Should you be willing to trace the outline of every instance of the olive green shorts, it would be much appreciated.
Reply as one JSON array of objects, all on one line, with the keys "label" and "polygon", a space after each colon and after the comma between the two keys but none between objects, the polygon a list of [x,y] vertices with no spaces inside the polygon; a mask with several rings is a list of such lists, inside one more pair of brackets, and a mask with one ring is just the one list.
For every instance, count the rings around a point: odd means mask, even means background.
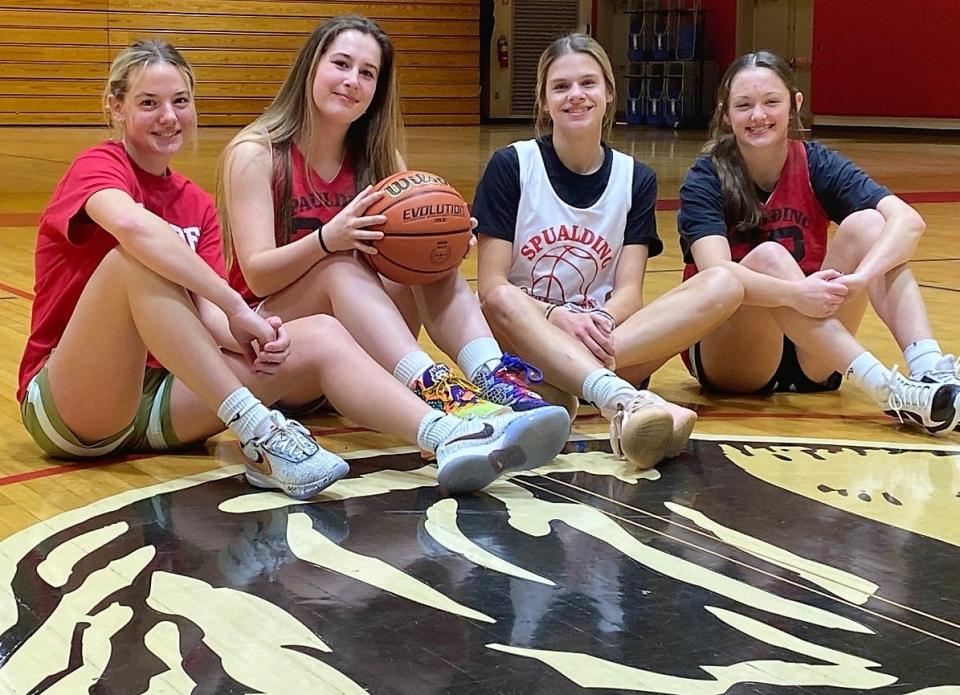
[{"label": "olive green shorts", "polygon": [[164,369],[147,367],[145,372],[141,400],[133,421],[121,431],[114,435],[93,443],[82,443],[65,424],[57,411],[51,394],[46,365],[30,382],[21,406],[21,414],[24,425],[38,446],[51,456],[62,458],[88,458],[133,451],[152,451],[172,449],[182,446],[173,431],[170,414],[170,396],[174,376]]}]

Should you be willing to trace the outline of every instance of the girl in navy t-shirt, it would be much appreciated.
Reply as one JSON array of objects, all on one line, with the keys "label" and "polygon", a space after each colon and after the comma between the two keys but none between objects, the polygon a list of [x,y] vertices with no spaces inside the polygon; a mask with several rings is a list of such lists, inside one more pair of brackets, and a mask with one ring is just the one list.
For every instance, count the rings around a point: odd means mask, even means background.
[{"label": "girl in navy t-shirt", "polygon": [[[960,418],[960,395],[953,356],[944,356],[932,334],[918,286],[907,265],[925,225],[915,210],[872,180],[848,160],[818,143],[800,141],[798,112],[803,101],[789,66],[775,54],[759,52],[741,56],[727,71],[720,86],[710,141],[681,186],[679,224],[687,280],[706,268],[733,268],[745,289],[744,304],[734,316],[683,354],[689,370],[706,387],[732,392],[817,391],[838,389],[843,373],[885,411],[919,424],[932,434],[954,430]],[[885,367],[853,338],[869,301],[902,347],[909,371],[909,378]],[[828,242],[827,229],[832,220],[840,226]]]}]

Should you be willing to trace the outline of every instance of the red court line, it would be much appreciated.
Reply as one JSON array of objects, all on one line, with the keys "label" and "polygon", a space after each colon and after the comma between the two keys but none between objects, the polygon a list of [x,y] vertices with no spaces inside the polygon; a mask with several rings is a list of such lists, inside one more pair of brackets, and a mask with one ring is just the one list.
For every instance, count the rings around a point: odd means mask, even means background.
[{"label": "red court line", "polygon": [[0,227],[36,227],[39,221],[40,214],[35,212],[28,212],[26,213],[0,213]]},{"label": "red court line", "polygon": [[[953,203],[960,202],[960,191],[918,191],[914,192],[905,192],[897,193],[898,196],[906,202],[911,204],[924,203]],[[679,209],[679,199],[669,198],[657,199],[655,209],[658,211],[675,211]]]},{"label": "red court line", "polygon": [[951,203],[960,202],[960,191],[935,191],[931,192],[906,192],[898,194],[905,202],[912,203]]},{"label": "red court line", "polygon": [[0,290],[5,291],[20,297],[29,301],[32,301],[34,298],[34,294],[6,284],[4,283],[0,283]]},{"label": "red court line", "polygon": [[106,465],[146,459],[162,455],[162,452],[143,452],[87,461],[81,461],[71,464],[62,464],[0,477],[0,487],[11,484],[87,469],[101,467]]},{"label": "red court line", "polygon": [[101,461],[86,463],[81,463],[70,465],[59,465],[25,472],[2,477],[0,477],[0,486],[2,486],[57,475],[68,472],[100,466],[116,462],[113,460],[108,461]]},{"label": "red court line", "polygon": [[674,211],[679,210],[679,199],[657,199],[655,206],[656,211]]}]

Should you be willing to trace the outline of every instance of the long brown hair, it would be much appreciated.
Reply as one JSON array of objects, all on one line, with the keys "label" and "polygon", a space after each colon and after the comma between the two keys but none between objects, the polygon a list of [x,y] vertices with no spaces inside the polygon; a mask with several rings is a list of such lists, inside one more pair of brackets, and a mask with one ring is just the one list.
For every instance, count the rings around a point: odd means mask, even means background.
[{"label": "long brown hair", "polygon": [[614,122],[617,101],[615,81],[609,57],[597,41],[587,35],[579,33],[572,33],[555,40],[544,50],[539,59],[537,73],[535,112],[535,128],[538,138],[551,130],[551,121],[546,105],[547,74],[552,63],[563,55],[571,53],[584,53],[595,59],[601,68],[608,95],[613,98],[610,102],[604,104],[605,110],[602,122],[602,138],[608,139]]},{"label": "long brown hair", "polygon": [[710,139],[702,151],[711,155],[721,186],[726,217],[739,233],[748,233],[758,229],[762,222],[761,204],[754,185],[748,174],[731,127],[726,117],[732,82],[741,71],[754,68],[766,68],[774,72],[781,80],[789,92],[789,137],[796,138],[802,137],[796,97],[799,92],[793,71],[785,60],[772,52],[759,51],[741,56],[731,64],[725,73],[718,88],[716,108],[710,126]]},{"label": "long brown hair", "polygon": [[227,262],[232,263],[232,247],[225,181],[229,155],[235,145],[244,142],[256,142],[271,148],[273,169],[273,196],[275,208],[275,235],[277,246],[288,243],[292,234],[292,146],[298,141],[323,136],[316,127],[312,90],[318,63],[336,37],[342,32],[352,30],[371,36],[380,45],[381,63],[374,95],[366,112],[349,126],[345,143],[345,158],[353,165],[355,193],[397,171],[399,163],[396,156],[404,144],[394,46],[389,38],[375,22],[359,15],[344,15],[326,20],[313,31],[301,48],[273,101],[260,116],[238,133],[224,151],[219,165],[218,198]]}]

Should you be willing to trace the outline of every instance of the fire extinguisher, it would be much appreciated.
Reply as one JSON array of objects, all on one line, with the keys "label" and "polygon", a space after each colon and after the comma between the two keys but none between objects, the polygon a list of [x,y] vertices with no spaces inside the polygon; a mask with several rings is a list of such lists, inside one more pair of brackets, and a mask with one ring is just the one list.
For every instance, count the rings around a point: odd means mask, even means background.
[{"label": "fire extinguisher", "polygon": [[497,40],[497,54],[499,66],[501,68],[509,68],[509,55],[507,38],[502,33]]}]

